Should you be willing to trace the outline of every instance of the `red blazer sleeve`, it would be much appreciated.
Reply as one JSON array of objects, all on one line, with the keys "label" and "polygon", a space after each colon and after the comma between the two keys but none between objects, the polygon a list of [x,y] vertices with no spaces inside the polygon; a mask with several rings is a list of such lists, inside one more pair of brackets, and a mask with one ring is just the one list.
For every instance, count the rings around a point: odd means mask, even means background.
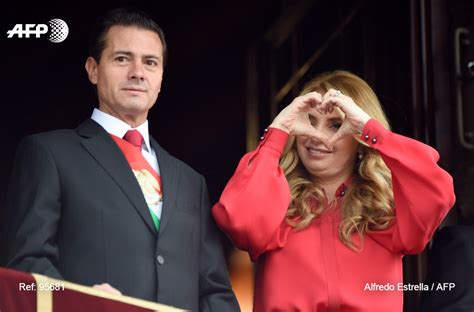
[{"label": "red blazer sleeve", "polygon": [[238,248],[248,251],[252,260],[254,260],[265,251],[276,248],[284,244],[286,227],[284,221],[290,201],[290,189],[283,171],[279,166],[279,160],[289,135],[285,132],[275,128],[271,128],[255,150],[243,156],[234,174],[226,186],[218,203],[212,208],[212,214],[218,225],[230,238]]},{"label": "red blazer sleeve", "polygon": [[372,233],[374,238],[393,251],[406,254],[419,253],[423,250],[455,201],[452,177],[438,165],[439,155],[437,151],[431,147],[415,140],[396,134],[386,129],[376,120],[371,119],[366,124],[360,137],[372,147],[377,150],[392,173],[392,184],[394,196],[396,218],[392,227],[385,231]]}]

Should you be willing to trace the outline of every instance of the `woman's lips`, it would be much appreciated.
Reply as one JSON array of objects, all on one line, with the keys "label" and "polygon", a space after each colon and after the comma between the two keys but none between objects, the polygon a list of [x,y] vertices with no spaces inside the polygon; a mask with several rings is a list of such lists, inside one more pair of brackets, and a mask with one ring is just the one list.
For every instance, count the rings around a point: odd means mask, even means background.
[{"label": "woman's lips", "polygon": [[332,152],[326,149],[318,148],[307,147],[307,149],[310,155],[313,156],[319,156],[331,154]]}]

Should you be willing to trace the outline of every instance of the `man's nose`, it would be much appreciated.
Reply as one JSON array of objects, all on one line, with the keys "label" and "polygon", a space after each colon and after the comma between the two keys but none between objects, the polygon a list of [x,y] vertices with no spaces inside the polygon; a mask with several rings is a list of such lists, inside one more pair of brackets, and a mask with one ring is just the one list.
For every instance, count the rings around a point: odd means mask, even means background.
[{"label": "man's nose", "polygon": [[144,80],[145,76],[144,70],[144,66],[142,62],[138,60],[137,60],[133,62],[132,61],[130,68],[129,75],[129,79],[133,79],[132,80],[136,79],[140,80]]}]

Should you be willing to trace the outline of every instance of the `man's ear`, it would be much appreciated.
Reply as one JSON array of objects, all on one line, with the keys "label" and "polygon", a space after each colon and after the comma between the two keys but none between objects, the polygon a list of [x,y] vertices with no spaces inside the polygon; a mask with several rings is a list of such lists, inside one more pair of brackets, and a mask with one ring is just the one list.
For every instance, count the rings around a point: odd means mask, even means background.
[{"label": "man's ear", "polygon": [[88,57],[85,64],[85,68],[88,74],[88,77],[91,83],[93,84],[97,84],[98,79],[97,77],[97,73],[98,65],[94,58],[92,57]]}]

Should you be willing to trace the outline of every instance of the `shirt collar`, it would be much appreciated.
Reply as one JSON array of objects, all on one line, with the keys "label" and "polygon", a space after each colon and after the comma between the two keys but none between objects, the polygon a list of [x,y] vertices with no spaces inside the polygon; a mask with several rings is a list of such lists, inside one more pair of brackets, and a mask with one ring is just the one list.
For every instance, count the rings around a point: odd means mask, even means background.
[{"label": "shirt collar", "polygon": [[336,197],[343,197],[346,193],[348,188],[352,185],[353,179],[353,175],[351,175],[339,186],[335,193]]},{"label": "shirt collar", "polygon": [[148,126],[148,120],[147,120],[136,128],[129,127],[131,126],[119,119],[96,108],[94,108],[91,119],[95,121],[103,127],[107,132],[116,136],[122,138],[128,130],[135,129],[139,131],[143,138],[147,151],[151,153],[151,148],[150,144]]}]

